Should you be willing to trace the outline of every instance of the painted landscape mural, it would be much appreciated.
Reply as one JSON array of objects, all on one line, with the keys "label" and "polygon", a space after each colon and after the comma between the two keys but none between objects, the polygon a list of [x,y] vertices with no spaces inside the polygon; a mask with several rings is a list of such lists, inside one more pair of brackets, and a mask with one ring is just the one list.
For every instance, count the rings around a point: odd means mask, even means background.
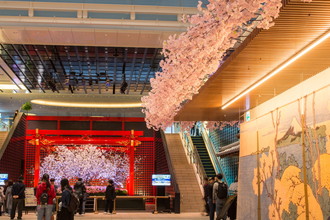
[{"label": "painted landscape mural", "polygon": [[241,124],[241,144],[239,178],[238,219],[297,219],[330,220],[330,145],[329,141],[330,133],[330,90],[329,86],[296,101],[280,107],[252,121]]}]

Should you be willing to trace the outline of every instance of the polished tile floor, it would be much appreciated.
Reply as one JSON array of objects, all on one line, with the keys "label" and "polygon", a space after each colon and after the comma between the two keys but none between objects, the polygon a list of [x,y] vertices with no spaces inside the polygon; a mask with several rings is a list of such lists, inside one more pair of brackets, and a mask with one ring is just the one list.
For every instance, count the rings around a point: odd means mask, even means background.
[{"label": "polished tile floor", "polygon": [[[208,216],[204,216],[200,213],[185,213],[175,214],[163,213],[153,214],[149,212],[130,212],[120,211],[116,214],[114,214],[110,215],[101,213],[97,214],[92,213],[88,213],[82,216],[76,215],[74,219],[77,220],[93,220],[118,219],[122,220],[124,219],[131,220],[129,219],[140,220],[145,220],[143,219],[152,220],[157,220],[161,219],[164,220],[168,219],[179,220],[183,219],[190,220],[205,220],[209,219]],[[23,214],[23,220],[33,220],[37,219],[36,215],[34,213],[30,213],[28,214]],[[0,219],[9,219],[9,217],[7,216],[0,216]]]}]

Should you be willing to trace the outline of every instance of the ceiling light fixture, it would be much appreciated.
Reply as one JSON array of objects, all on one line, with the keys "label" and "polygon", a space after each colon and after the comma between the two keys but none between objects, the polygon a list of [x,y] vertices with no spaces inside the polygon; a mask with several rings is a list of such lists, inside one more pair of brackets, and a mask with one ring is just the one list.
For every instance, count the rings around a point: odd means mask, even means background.
[{"label": "ceiling light fixture", "polygon": [[44,100],[38,99],[34,99],[36,100],[32,100],[31,103],[42,105],[52,106],[69,107],[88,108],[138,108],[142,107],[142,103],[80,103],[55,101]]},{"label": "ceiling light fixture", "polygon": [[221,108],[222,110],[226,108],[248,93],[250,92],[269,79],[284,69],[291,64],[304,55],[318,45],[330,37],[330,31],[328,31],[322,36],[310,44],[290,58],[274,70],[253,84],[249,87],[244,90],[239,94],[224,104]]}]

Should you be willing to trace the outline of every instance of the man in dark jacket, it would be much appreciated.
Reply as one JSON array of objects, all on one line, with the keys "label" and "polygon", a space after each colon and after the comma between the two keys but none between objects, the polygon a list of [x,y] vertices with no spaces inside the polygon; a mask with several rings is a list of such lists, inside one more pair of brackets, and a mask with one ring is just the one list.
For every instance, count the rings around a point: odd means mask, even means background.
[{"label": "man in dark jacket", "polygon": [[109,209],[109,214],[112,214],[113,210],[114,200],[116,197],[115,189],[113,180],[109,180],[108,183],[109,183],[106,189],[105,196],[106,203],[105,204],[105,210],[104,214],[108,214],[107,213]]},{"label": "man in dark jacket", "polygon": [[208,178],[206,176],[204,179],[204,183],[203,187],[204,191],[204,197],[203,197],[205,204],[205,211],[207,216],[209,216],[209,208],[208,201],[209,193],[208,186],[209,186],[208,182]]},{"label": "man in dark jacket", "polygon": [[209,183],[207,189],[208,193],[208,197],[209,213],[209,218],[210,220],[214,220],[215,212],[215,203],[213,201],[213,191],[214,177],[210,177],[209,179]]},{"label": "man in dark jacket", "polygon": [[84,196],[86,193],[86,188],[82,180],[82,178],[78,178],[78,180],[75,184],[74,186],[74,190],[77,195],[79,199],[79,214],[82,215],[83,211],[84,207],[83,209],[83,202]]},{"label": "man in dark jacket", "polygon": [[22,215],[23,207],[25,196],[25,186],[23,183],[24,178],[22,176],[18,178],[18,182],[17,182],[13,185],[12,192],[13,200],[11,214],[11,219],[13,219],[15,218],[16,206],[18,210],[18,218],[16,219],[22,219]]}]

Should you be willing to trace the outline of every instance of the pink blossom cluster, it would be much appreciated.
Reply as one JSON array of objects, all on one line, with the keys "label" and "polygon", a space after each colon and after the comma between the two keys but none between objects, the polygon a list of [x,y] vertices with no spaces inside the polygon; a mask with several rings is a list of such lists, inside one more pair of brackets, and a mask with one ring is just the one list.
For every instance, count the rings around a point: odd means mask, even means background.
[{"label": "pink blossom cluster", "polygon": [[156,130],[160,128],[164,130],[172,124],[175,116],[186,101],[191,100],[194,94],[198,94],[199,90],[212,74],[218,69],[226,55],[226,51],[238,42],[238,38],[243,31],[243,29],[254,28],[253,19],[258,21],[257,27],[266,29],[274,25],[273,20],[278,17],[280,9],[282,5],[282,0],[210,0],[206,8],[201,8],[202,2],[199,2],[198,6],[199,14],[187,17],[186,20],[190,25],[187,30],[179,35],[170,36],[168,40],[164,42],[162,53],[165,58],[159,63],[163,71],[155,73],[155,78],[150,80],[152,89],[147,96],[142,97],[146,123],[148,128],[152,128]]},{"label": "pink blossom cluster", "polygon": [[[76,179],[79,177],[83,178],[83,181],[87,183],[94,180],[107,180],[112,179],[118,187],[123,187],[127,179],[129,171],[129,159],[126,153],[119,153],[114,151],[104,150],[96,146],[90,145],[81,145],[76,147],[56,146],[54,152],[46,156],[41,162],[40,171],[40,176],[47,172],[58,184],[63,177],[72,180]],[[139,162],[140,158],[136,158],[135,163]]]},{"label": "pink blossom cluster", "polygon": [[191,128],[195,125],[195,121],[181,121],[180,123],[179,121],[181,131],[190,131]]},{"label": "pink blossom cluster", "polygon": [[[210,131],[213,131],[217,129],[221,130],[228,125],[229,126],[234,126],[238,124],[240,122],[236,120],[237,121],[206,121],[208,122],[203,124],[205,124],[205,128]],[[194,121],[183,121],[179,122],[176,123],[179,123],[181,131],[190,131],[190,129],[194,126],[196,122]]]}]

